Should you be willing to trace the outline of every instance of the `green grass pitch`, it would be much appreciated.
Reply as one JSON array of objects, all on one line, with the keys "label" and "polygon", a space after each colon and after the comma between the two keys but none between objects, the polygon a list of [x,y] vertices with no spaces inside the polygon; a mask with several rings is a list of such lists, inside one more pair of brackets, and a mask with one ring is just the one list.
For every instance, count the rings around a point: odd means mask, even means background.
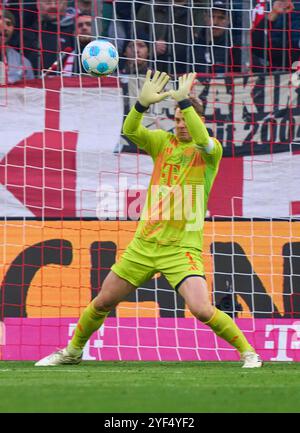
[{"label": "green grass pitch", "polygon": [[241,369],[241,363],[221,362],[84,362],[78,366],[34,367],[32,362],[10,362],[0,361],[0,413],[50,412],[54,413],[63,412],[138,413],[157,413],[220,412],[300,412],[300,363],[267,363],[263,368],[250,370]]}]

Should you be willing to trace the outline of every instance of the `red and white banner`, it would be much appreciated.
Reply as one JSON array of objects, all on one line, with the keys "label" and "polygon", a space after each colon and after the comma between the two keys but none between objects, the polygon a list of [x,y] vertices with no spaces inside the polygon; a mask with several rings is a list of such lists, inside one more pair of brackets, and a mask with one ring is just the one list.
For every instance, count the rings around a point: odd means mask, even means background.
[{"label": "red and white banner", "polygon": [[[54,78],[41,82],[36,82],[30,87],[7,87],[5,104],[0,106],[0,195],[1,217],[106,217],[127,216],[121,214],[129,191],[146,190],[152,170],[152,159],[147,155],[128,152],[129,147],[120,136],[124,114],[135,101],[137,86],[136,78],[129,83],[126,95],[115,77],[99,85],[98,80],[63,79]],[[224,148],[224,156],[210,198],[208,210],[210,216],[279,217],[288,217],[300,214],[300,160],[299,143],[300,117],[298,100],[299,96],[295,88],[289,87],[289,76],[264,77],[264,88],[260,77],[248,79],[236,78],[234,92],[223,78],[209,83],[199,82],[194,93],[202,97],[206,94],[206,112],[207,126],[220,140]],[[150,128],[161,127],[170,130],[173,126],[174,103],[167,99],[145,118],[145,125]],[[254,87],[260,96],[254,97]],[[273,89],[276,94],[276,98],[271,95]]]},{"label": "red and white banner", "polygon": [[[106,153],[112,153],[118,144],[123,117],[123,108],[122,97],[114,79],[107,86],[100,88],[95,85],[95,80],[89,83],[91,87],[81,87],[82,83],[72,79],[64,81],[68,86],[62,86],[59,79],[48,80],[46,88],[41,88],[42,83],[37,81],[37,87],[8,88],[6,106],[1,107],[0,128],[1,151],[0,172],[2,216],[72,217],[89,210],[85,203],[90,191],[96,192]],[[95,193],[93,206],[95,210]]]}]

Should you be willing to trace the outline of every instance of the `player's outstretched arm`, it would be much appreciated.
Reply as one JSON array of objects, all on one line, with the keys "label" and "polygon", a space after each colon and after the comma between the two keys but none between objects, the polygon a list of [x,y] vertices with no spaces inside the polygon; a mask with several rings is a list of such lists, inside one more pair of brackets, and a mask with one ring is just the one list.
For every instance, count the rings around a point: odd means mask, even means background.
[{"label": "player's outstretched arm", "polygon": [[154,158],[157,156],[165,142],[165,138],[166,132],[161,130],[149,130],[142,125],[143,114],[151,104],[158,102],[169,96],[169,92],[162,92],[168,82],[170,77],[165,73],[161,73],[157,70],[151,80],[151,75],[152,71],[148,69],[144,84],[139,95],[138,100],[135,105],[128,114],[123,125],[123,134],[139,147],[143,149]]},{"label": "player's outstretched arm", "polygon": [[204,123],[199,115],[195,111],[189,98],[190,94],[196,75],[196,73],[189,73],[179,77],[177,90],[172,90],[169,92],[173,99],[177,101],[180,108],[184,116],[185,122],[190,134],[197,145],[207,151],[210,146],[211,141],[208,132]]}]

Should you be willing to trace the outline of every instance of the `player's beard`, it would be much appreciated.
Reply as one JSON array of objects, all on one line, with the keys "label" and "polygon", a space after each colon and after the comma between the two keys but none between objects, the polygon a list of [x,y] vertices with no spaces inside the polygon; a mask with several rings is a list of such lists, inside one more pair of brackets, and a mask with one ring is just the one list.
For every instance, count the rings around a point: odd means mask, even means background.
[{"label": "player's beard", "polygon": [[177,139],[181,142],[189,142],[193,139],[192,138],[188,132],[189,131],[183,131],[181,132],[177,131]]}]

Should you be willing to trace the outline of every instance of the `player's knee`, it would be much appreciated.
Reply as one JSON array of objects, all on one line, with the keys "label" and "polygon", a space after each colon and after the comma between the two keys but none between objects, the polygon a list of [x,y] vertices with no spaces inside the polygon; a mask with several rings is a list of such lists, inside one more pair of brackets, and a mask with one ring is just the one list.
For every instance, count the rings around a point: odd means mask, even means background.
[{"label": "player's knee", "polygon": [[206,322],[210,320],[214,313],[214,307],[210,304],[205,304],[207,305],[196,306],[193,308],[191,308],[191,312],[196,318],[202,322]]},{"label": "player's knee", "polygon": [[115,300],[108,296],[101,296],[101,292],[94,300],[94,306],[96,309],[97,310],[101,311],[105,311],[109,312],[110,311],[117,306],[118,302],[115,301]]}]

